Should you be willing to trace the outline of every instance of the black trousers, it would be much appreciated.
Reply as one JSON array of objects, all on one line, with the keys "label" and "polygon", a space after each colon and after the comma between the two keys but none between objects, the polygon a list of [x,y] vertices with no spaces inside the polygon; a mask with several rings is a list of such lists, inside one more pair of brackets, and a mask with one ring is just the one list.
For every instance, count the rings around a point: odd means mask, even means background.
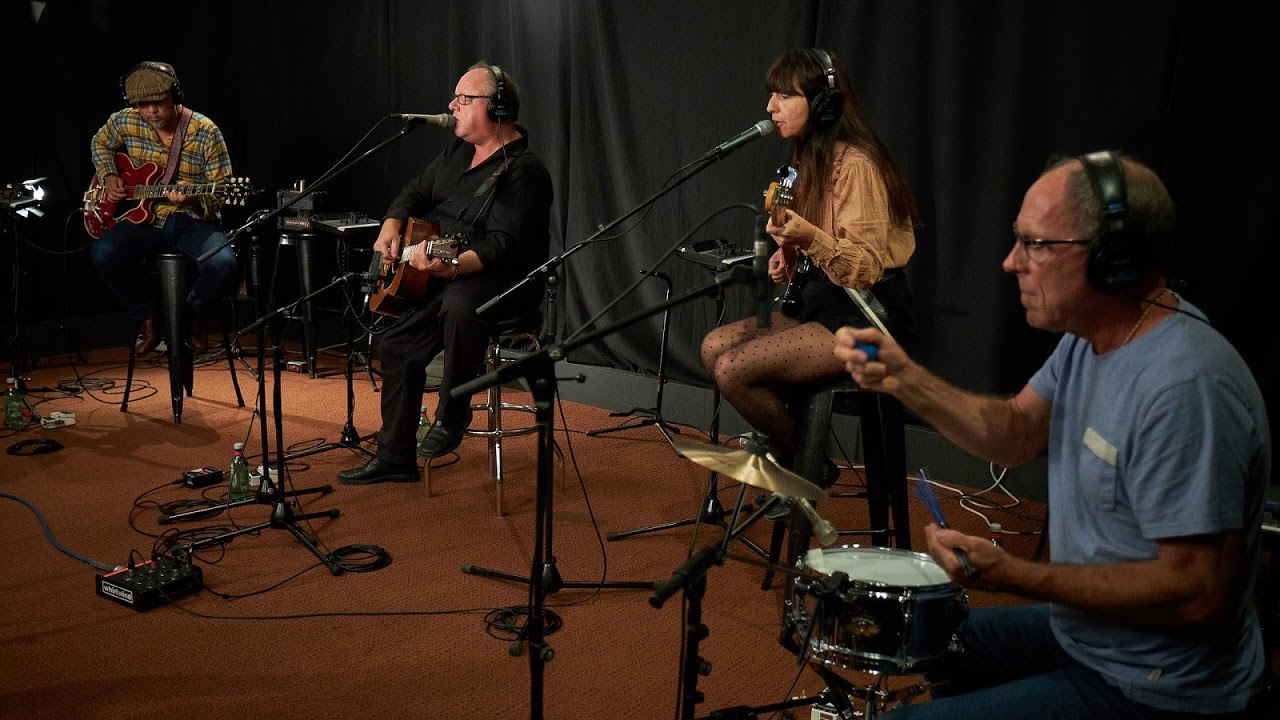
[{"label": "black trousers", "polygon": [[449,397],[450,390],[480,375],[487,343],[495,328],[493,319],[482,319],[475,314],[477,308],[507,288],[506,284],[498,284],[481,275],[449,281],[432,281],[423,305],[405,312],[394,326],[375,337],[372,350],[373,358],[379,362],[383,380],[381,391],[381,428],[377,435],[377,456],[384,461],[400,464],[416,462],[416,431],[426,383],[426,368],[436,355],[443,352],[443,373],[434,418],[447,424],[463,423],[469,411],[470,398],[454,400]]}]

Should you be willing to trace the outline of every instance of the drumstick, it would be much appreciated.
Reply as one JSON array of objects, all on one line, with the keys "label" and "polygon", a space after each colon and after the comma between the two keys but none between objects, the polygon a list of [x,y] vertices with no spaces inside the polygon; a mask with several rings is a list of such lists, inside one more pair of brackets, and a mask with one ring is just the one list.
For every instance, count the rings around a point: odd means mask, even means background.
[{"label": "drumstick", "polygon": [[[915,489],[916,494],[933,516],[940,528],[950,528],[943,514],[938,500],[929,484],[927,470],[921,467]],[[959,561],[967,579],[972,580],[976,578],[978,573],[969,559],[966,551],[961,548],[952,548],[953,552]]]}]

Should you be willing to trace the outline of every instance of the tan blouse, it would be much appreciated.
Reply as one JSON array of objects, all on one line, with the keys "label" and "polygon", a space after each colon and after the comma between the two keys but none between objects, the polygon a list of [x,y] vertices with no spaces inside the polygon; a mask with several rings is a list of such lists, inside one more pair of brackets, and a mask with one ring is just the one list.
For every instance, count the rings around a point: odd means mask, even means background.
[{"label": "tan blouse", "polygon": [[905,266],[915,250],[914,231],[910,225],[893,226],[890,218],[888,193],[884,182],[877,168],[861,150],[842,143],[833,168],[830,192],[823,207],[823,217],[810,220],[818,229],[805,253],[837,285],[859,289],[868,289],[880,280],[886,270]]}]

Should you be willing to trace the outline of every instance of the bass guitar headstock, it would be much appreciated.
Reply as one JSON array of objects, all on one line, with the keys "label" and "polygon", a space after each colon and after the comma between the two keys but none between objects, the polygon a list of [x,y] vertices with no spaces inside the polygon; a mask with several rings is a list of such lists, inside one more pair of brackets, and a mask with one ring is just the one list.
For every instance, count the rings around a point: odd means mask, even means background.
[{"label": "bass guitar headstock", "polygon": [[770,184],[764,195],[764,209],[769,213],[772,224],[781,226],[785,220],[785,208],[794,200],[793,191],[798,174],[797,170],[788,164],[778,168],[777,172],[779,180]]}]

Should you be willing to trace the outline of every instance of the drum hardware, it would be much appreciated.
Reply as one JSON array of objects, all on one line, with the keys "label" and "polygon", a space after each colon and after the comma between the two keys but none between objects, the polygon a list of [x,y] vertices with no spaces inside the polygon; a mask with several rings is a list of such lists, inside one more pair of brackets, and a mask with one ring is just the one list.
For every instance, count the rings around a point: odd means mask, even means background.
[{"label": "drum hardware", "polygon": [[792,581],[784,606],[783,646],[817,667],[831,667],[881,674],[915,674],[942,658],[963,651],[960,638],[968,615],[967,593],[928,555],[894,548],[854,546],[812,549],[797,561],[797,569],[814,577]]}]

